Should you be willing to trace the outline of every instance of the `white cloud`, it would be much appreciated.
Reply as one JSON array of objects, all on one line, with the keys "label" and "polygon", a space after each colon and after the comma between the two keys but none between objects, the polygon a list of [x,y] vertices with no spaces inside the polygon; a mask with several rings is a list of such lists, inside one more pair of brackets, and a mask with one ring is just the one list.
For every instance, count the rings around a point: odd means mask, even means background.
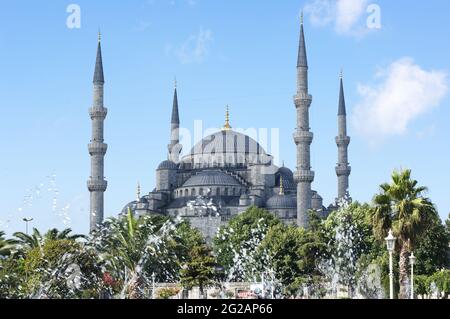
[{"label": "white cloud", "polygon": [[188,64],[189,63],[199,63],[203,61],[205,57],[209,55],[209,48],[210,44],[213,40],[212,31],[208,29],[204,30],[205,29],[201,28],[197,34],[189,36],[188,38],[177,51],[176,54],[182,63]]},{"label": "white cloud", "polygon": [[372,145],[377,144],[387,137],[404,135],[413,121],[422,115],[427,113],[439,106],[448,91],[447,71],[426,71],[416,64],[413,59],[405,57],[394,62],[384,69],[377,72],[378,83],[374,85],[358,85],[358,90],[362,100],[356,106],[352,118],[352,123],[358,133],[367,138]]},{"label": "white cloud", "polygon": [[304,13],[309,16],[310,21],[313,26],[322,27],[328,26],[332,24],[334,25],[334,29],[338,34],[343,35],[357,36],[358,37],[365,35],[369,30],[366,25],[366,18],[365,14],[368,6],[368,0],[312,0],[304,6]]}]

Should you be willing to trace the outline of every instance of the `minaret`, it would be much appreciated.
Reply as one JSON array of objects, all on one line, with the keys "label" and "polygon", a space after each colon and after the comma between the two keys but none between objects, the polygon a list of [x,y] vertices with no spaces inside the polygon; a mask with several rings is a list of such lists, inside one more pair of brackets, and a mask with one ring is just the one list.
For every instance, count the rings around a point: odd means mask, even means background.
[{"label": "minaret", "polygon": [[346,109],[344,92],[343,81],[343,74],[341,70],[340,81],[340,92],[339,96],[338,119],[338,135],[336,138],[336,143],[338,147],[338,162],[336,168],[336,172],[338,179],[338,196],[337,200],[343,199],[348,196],[349,186],[349,176],[351,172],[351,168],[348,161],[348,147],[350,143],[350,138],[347,134],[346,113]]},{"label": "minaret", "polygon": [[174,93],[172,113],[171,120],[170,143],[168,146],[168,152],[169,160],[175,163],[179,163],[179,158],[182,148],[179,137],[179,128],[180,124],[178,104],[177,89],[177,82],[175,79],[174,89]]},{"label": "minaret", "polygon": [[309,119],[309,109],[312,102],[312,97],[308,92],[308,67],[306,49],[303,25],[303,14],[302,12],[301,21],[299,48],[298,52],[297,75],[297,94],[293,97],[297,111],[297,127],[294,136],[294,140],[297,147],[297,170],[295,174],[295,180],[297,184],[297,222],[298,226],[304,228],[308,227],[308,212],[312,207],[311,200],[312,196],[311,191],[311,185],[314,180],[314,173],[311,169],[310,149],[313,139],[313,133],[310,132]]},{"label": "minaret", "polygon": [[98,225],[102,223],[104,214],[104,193],[107,188],[107,182],[104,177],[104,159],[107,149],[107,144],[104,143],[104,123],[107,113],[107,109],[103,106],[104,88],[104,79],[101,48],[101,36],[99,32],[97,55],[93,83],[93,106],[88,110],[92,121],[92,137],[91,142],[88,147],[91,158],[91,176],[87,183],[88,189],[90,193],[90,230],[91,232],[97,229]]}]

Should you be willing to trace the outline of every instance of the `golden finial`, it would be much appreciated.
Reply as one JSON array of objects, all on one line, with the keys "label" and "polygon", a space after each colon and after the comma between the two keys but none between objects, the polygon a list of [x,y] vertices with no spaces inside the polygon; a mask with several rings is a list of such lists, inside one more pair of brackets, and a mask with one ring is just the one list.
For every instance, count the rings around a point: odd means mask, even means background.
[{"label": "golden finial", "polygon": [[302,9],[300,17],[301,26],[302,25],[304,24],[304,13]]},{"label": "golden finial", "polygon": [[285,195],[284,192],[283,177],[284,176],[280,175],[280,194],[278,195]]},{"label": "golden finial", "polygon": [[100,44],[101,40],[101,32],[99,28],[98,33],[98,41]]},{"label": "golden finial", "polygon": [[223,130],[231,130],[232,126],[231,128],[230,123],[229,119],[230,121],[229,111],[229,107],[227,104],[226,109],[226,115],[225,124],[223,128]]},{"label": "golden finial", "polygon": [[137,186],[137,201],[139,201],[141,197],[141,191],[140,184],[138,181]]},{"label": "golden finial", "polygon": [[174,81],[174,88],[177,89],[177,79],[175,76]]},{"label": "golden finial", "polygon": [[343,77],[343,69],[341,66],[340,74],[340,78],[342,81]]}]

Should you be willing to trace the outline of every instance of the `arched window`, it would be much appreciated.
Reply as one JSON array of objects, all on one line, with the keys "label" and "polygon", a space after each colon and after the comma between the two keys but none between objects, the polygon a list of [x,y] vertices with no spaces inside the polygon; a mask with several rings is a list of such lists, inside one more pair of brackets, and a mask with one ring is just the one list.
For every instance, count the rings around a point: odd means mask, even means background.
[{"label": "arched window", "polygon": [[203,196],[204,194],[203,188],[200,188],[199,193],[200,196]]},{"label": "arched window", "polygon": [[220,196],[221,195],[220,188],[216,188],[216,196]]},{"label": "arched window", "polygon": [[224,196],[228,196],[229,190],[230,189],[226,188],[224,190]]},{"label": "arched window", "polygon": [[196,191],[197,190],[193,189],[191,191],[191,196],[196,196]]},{"label": "arched window", "polygon": [[188,197],[189,196],[189,192],[188,189],[185,189],[185,197]]}]

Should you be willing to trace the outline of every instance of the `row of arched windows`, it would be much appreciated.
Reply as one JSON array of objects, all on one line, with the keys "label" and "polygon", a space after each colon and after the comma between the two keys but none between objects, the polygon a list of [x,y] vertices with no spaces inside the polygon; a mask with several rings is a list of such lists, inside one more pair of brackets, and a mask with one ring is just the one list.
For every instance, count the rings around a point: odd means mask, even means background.
[{"label": "row of arched windows", "polygon": [[[244,188],[239,188],[231,187],[233,188],[223,187],[218,187],[216,188],[205,188],[207,189],[201,188],[179,189],[175,191],[175,197],[178,198],[182,197],[186,197],[207,196],[205,195],[214,196],[240,196],[244,194]],[[207,193],[210,191],[210,194]]]}]

